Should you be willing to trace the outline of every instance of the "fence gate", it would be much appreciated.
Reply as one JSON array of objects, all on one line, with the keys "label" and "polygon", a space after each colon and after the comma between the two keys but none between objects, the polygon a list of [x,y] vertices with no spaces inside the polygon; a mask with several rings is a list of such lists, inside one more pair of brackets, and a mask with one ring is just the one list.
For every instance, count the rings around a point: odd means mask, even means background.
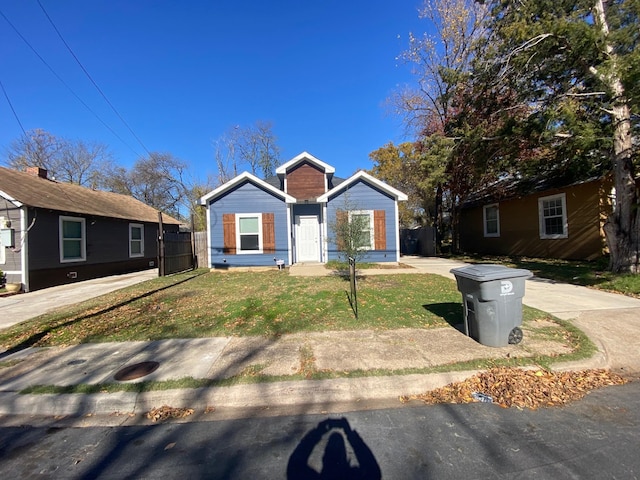
[{"label": "fence gate", "polygon": [[159,239],[159,275],[163,276],[188,270],[194,269],[194,258],[191,232],[163,232]]}]

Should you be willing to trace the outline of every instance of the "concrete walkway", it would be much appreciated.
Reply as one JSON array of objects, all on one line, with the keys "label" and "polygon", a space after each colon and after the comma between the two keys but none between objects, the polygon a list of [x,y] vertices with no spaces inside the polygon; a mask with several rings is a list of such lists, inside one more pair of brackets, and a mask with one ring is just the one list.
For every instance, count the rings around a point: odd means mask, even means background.
[{"label": "concrete walkway", "polygon": [[[336,371],[421,369],[476,359],[528,356],[560,349],[561,345],[537,343],[526,336],[521,344],[498,348],[485,347],[451,327],[432,329],[406,329],[391,331],[326,332],[285,335],[277,339],[239,338],[178,339],[154,342],[131,342],[78,345],[66,348],[27,349],[1,359],[6,368],[0,368],[0,414],[32,414],[69,415],[125,413],[141,413],[162,405],[203,409],[213,405],[218,409],[285,409],[288,413],[302,406],[309,412],[377,405],[396,404],[398,396],[420,393],[467,377],[475,372],[455,372],[426,375],[417,374],[314,381],[293,381],[224,387],[131,393],[79,395],[18,395],[22,388],[40,384],[54,385],[95,384],[115,381],[113,376],[124,368],[158,362],[156,371],[125,383],[152,380],[169,380],[187,377],[218,380],[240,374],[249,375],[256,371],[270,375],[288,375],[303,372],[311,363],[314,369]],[[640,300],[590,289],[533,278],[526,283],[525,304],[571,321],[586,333],[599,346],[599,353],[592,358],[575,364],[558,364],[558,369],[612,368],[631,374],[640,373]],[[4,327],[66,304],[74,303],[153,277],[154,271],[39,291],[0,299],[0,324]],[[440,258],[403,257],[401,262],[413,268],[361,270],[364,275],[419,273],[437,274],[453,278],[450,270],[464,264]],[[330,275],[322,265],[303,265],[292,269],[290,275]]]}]

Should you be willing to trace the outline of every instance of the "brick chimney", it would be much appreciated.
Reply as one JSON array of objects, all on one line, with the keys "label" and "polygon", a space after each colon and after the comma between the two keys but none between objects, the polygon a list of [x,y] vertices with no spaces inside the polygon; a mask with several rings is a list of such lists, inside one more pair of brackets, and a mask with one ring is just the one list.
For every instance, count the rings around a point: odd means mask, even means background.
[{"label": "brick chimney", "polygon": [[35,176],[45,179],[47,179],[47,175],[48,173],[46,169],[39,167],[27,167],[26,169],[26,173]]}]

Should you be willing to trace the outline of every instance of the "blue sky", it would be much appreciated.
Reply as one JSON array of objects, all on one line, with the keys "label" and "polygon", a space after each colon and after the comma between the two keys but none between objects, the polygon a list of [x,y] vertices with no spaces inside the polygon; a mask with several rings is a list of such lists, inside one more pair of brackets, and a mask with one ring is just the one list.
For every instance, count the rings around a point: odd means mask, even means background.
[{"label": "blue sky", "polygon": [[[361,168],[372,168],[369,153],[390,141],[398,142],[406,140],[400,119],[390,114],[384,103],[395,89],[413,80],[408,66],[395,59],[408,44],[408,32],[422,32],[427,26],[417,18],[420,0],[299,0],[226,1],[40,0],[61,34],[97,84],[149,151],[169,152],[188,163],[193,177],[203,179],[214,172],[212,142],[235,125],[249,126],[259,120],[272,121],[283,163],[305,150],[335,167],[338,176],[347,176]],[[146,151],[112,111],[68,52],[35,0],[0,0],[0,10],[59,76],[117,135],[110,131],[72,95],[0,16],[0,79],[25,130],[40,128],[62,137],[107,143],[117,163],[129,167]],[[3,157],[9,144],[22,133],[5,97],[0,91],[0,151]]]}]

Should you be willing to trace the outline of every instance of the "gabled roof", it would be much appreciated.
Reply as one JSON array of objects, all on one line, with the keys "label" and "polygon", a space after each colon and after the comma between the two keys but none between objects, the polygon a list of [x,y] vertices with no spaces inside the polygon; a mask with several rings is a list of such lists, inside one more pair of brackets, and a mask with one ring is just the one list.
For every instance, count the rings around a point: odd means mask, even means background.
[{"label": "gabled roof", "polygon": [[312,164],[316,166],[328,174],[332,174],[335,172],[335,168],[321,161],[312,155],[305,151],[304,151],[286,163],[282,165],[276,169],[276,174],[284,174],[293,167],[302,162],[307,161]]},{"label": "gabled roof", "polygon": [[330,197],[342,191],[347,189],[352,185],[358,181],[361,180],[372,185],[395,198],[396,201],[406,201],[409,197],[402,192],[379,180],[364,171],[361,170],[321,196],[317,198],[317,202],[327,202]]},{"label": "gabled roof", "polygon": [[[75,184],[59,182],[27,173],[0,167],[0,195],[18,206],[22,205],[71,213],[115,218],[148,222],[158,222],[158,210],[149,206],[130,196],[103,191],[89,189]],[[169,224],[180,224],[181,222],[169,215],[163,214],[163,222]]]},{"label": "gabled roof", "polygon": [[250,182],[256,185],[282,199],[287,203],[296,203],[296,199],[275,187],[246,171],[236,177],[218,187],[202,197],[201,196],[200,203],[202,205],[206,205],[211,200],[216,198],[245,182]]}]

